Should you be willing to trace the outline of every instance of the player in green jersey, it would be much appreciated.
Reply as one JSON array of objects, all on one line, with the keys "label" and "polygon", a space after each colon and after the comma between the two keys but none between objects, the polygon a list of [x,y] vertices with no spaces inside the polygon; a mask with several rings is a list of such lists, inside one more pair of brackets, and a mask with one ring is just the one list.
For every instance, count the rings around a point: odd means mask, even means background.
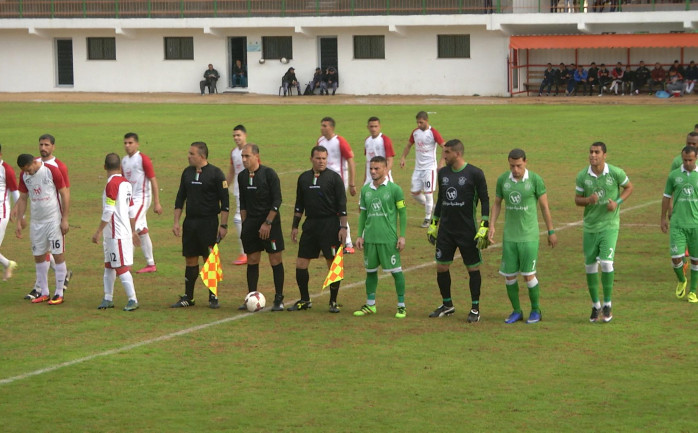
[{"label": "player in green jersey", "polygon": [[584,207],[583,228],[583,246],[588,289],[592,302],[591,322],[598,322],[601,306],[599,299],[599,279],[598,274],[599,262],[601,267],[601,283],[603,290],[603,322],[609,322],[613,319],[611,302],[614,279],[613,263],[620,222],[619,214],[620,206],[632,194],[633,186],[625,172],[620,168],[606,163],[607,149],[603,142],[594,142],[589,149],[589,166],[581,171],[576,178],[576,186],[575,205]]},{"label": "player in green jersey", "polygon": [[406,318],[406,309],[404,300],[405,290],[405,281],[401,266],[400,253],[405,248],[405,236],[407,219],[403,191],[397,184],[390,182],[387,176],[388,171],[386,157],[376,156],[370,160],[370,173],[372,182],[362,187],[360,194],[359,236],[356,240],[356,247],[364,251],[364,263],[366,270],[366,286],[367,300],[365,305],[359,310],[354,312],[354,316],[363,316],[377,313],[375,302],[378,279],[377,271],[380,265],[385,272],[390,272],[394,279],[397,295],[397,309],[396,318]]},{"label": "player in green jersey", "polygon": [[531,312],[526,322],[530,324],[539,322],[542,318],[539,303],[540,288],[536,275],[536,267],[539,245],[539,234],[537,203],[540,207],[547,229],[549,246],[555,247],[557,240],[548,203],[546,189],[542,178],[526,168],[527,163],[525,151],[521,149],[513,149],[508,156],[510,170],[502,174],[497,180],[495,201],[490,217],[490,229],[488,235],[490,243],[494,243],[495,225],[502,208],[502,202],[505,202],[505,223],[503,233],[502,259],[499,273],[504,276],[507,293],[514,311],[505,319],[505,323],[512,324],[523,320],[523,313],[520,305],[517,275],[521,273],[527,285],[531,304]]},{"label": "player in green jersey", "polygon": [[[695,292],[698,287],[698,196],[698,171],[696,167],[696,146],[685,146],[682,152],[683,163],[681,167],[672,171],[669,175],[665,188],[662,202],[661,219],[661,230],[665,233],[670,232],[670,251],[674,271],[678,279],[675,293],[678,299],[683,298],[686,292],[687,280],[683,266],[684,251],[687,247],[689,253],[691,266],[691,281],[688,302],[693,303],[698,303],[698,297]],[[667,216],[673,199],[673,206],[669,221]]]},{"label": "player in green jersey", "polygon": [[[687,134],[686,141],[686,146],[698,146],[698,131],[692,131]],[[681,167],[683,163],[683,158],[681,153],[673,159],[670,171],[672,171]]]}]

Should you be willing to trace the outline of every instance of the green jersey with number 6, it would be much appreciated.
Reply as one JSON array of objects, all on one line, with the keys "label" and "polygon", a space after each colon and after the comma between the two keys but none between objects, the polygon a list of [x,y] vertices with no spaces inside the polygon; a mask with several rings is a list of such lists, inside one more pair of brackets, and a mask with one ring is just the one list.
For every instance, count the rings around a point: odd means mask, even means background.
[{"label": "green jersey with number 6", "polygon": [[608,211],[607,206],[609,200],[617,201],[620,195],[620,188],[628,183],[629,179],[624,171],[620,168],[606,163],[602,173],[598,176],[593,172],[590,166],[579,172],[576,178],[576,194],[584,197],[588,197],[596,193],[598,197],[597,203],[587,205],[584,209],[583,226],[585,232],[596,233],[608,230],[618,230],[620,223],[619,213],[620,207],[618,207],[612,212]]},{"label": "green jersey with number 6", "polygon": [[360,209],[366,211],[366,220],[364,233],[360,234],[367,243],[380,244],[396,244],[398,237],[398,223],[397,218],[399,209],[405,206],[404,199],[404,195],[402,189],[396,184],[385,179],[387,180],[376,189],[372,182],[366,185],[361,189],[360,200]]}]

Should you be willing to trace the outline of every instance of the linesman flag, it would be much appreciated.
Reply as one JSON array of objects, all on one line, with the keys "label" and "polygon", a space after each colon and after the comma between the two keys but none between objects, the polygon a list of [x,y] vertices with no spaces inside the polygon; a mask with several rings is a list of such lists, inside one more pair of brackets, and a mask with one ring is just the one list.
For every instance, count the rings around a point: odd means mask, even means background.
[{"label": "linesman flag", "polygon": [[323,284],[322,290],[323,289],[335,282],[341,281],[344,277],[344,266],[343,249],[340,244],[339,250],[336,254],[330,268],[327,276]]},{"label": "linesman flag", "polygon": [[200,273],[201,278],[206,287],[217,297],[217,286],[218,282],[223,280],[223,274],[220,259],[218,244],[215,243]]}]

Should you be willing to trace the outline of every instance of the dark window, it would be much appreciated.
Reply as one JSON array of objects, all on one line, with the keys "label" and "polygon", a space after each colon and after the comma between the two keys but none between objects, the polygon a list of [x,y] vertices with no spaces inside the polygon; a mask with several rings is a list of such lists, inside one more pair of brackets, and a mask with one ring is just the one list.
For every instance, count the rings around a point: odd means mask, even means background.
[{"label": "dark window", "polygon": [[289,60],[293,58],[292,43],[292,37],[288,36],[280,36],[276,37],[262,37],[263,59],[278,59],[285,58]]},{"label": "dark window", "polygon": [[354,36],[354,59],[385,59],[385,43],[384,36],[380,35],[373,36]]},{"label": "dark window", "polygon": [[115,38],[87,38],[88,60],[116,60],[115,45]]},{"label": "dark window", "polygon": [[166,60],[193,60],[194,56],[193,37],[164,37],[165,57]]},{"label": "dark window", "polygon": [[470,35],[438,35],[438,58],[470,58]]}]

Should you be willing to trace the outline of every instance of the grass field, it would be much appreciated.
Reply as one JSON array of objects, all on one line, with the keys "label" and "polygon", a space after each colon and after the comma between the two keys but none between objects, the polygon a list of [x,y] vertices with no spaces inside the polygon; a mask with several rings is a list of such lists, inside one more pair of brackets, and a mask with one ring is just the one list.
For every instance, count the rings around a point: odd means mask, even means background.
[{"label": "grass field", "polygon": [[[156,104],[56,104],[4,103],[0,105],[0,138],[4,159],[14,167],[18,153],[38,153],[38,136],[48,131],[57,137],[56,154],[71,169],[71,230],[67,237],[67,263],[76,272],[62,306],[33,305],[21,299],[33,285],[34,271],[28,237],[15,239],[13,223],[8,226],[1,253],[21,264],[12,280],[0,283],[0,432],[340,432],[521,431],[696,432],[694,396],[698,383],[691,371],[698,353],[698,307],[674,298],[675,281],[668,256],[668,237],[659,231],[660,201],[669,166],[698,117],[693,106],[560,105],[556,106],[223,106]],[[309,167],[309,150],[319,135],[320,118],[329,115],[337,120],[337,133],[346,137],[355,150],[359,178],[363,173],[362,145],[367,117],[377,115],[400,153],[420,110],[429,111],[431,123],[446,139],[460,138],[466,145],[466,160],[484,169],[492,198],[497,176],[508,169],[506,155],[514,146],[527,150],[530,168],[544,177],[559,242],[553,251],[542,242],[537,274],[541,283],[543,321],[537,325],[503,324],[511,309],[498,268],[501,250],[495,245],[483,253],[482,321],[474,325],[465,322],[470,300],[464,267],[457,260],[452,268],[455,315],[444,320],[426,318],[440,303],[431,248],[419,226],[424,212],[408,200],[409,229],[402,260],[406,273],[408,318],[395,320],[395,294],[391,277],[379,280],[377,316],[356,318],[350,313],[365,302],[361,254],[349,256],[340,298],[342,314],[327,314],[327,292],[320,294],[324,263],[311,262],[312,311],[242,314],[236,310],[246,291],[245,270],[230,264],[237,254],[237,243],[230,237],[221,244],[225,267],[218,311],[199,306],[178,310],[167,308],[183,291],[184,264],[178,239],[171,234],[174,197],[190,142],[202,140],[210,145],[210,162],[227,170],[233,125],[246,124],[249,141],[260,144],[262,161],[279,172],[285,200],[281,210],[287,245],[285,254],[286,302],[298,299],[294,268],[296,248],[289,238],[297,175]],[[97,311],[102,295],[102,248],[89,242],[99,223],[105,175],[102,166],[106,152],[123,154],[122,137],[129,130],[141,134],[141,150],[153,158],[165,214],[149,216],[158,273],[134,276],[141,309],[133,313],[119,311],[125,302],[122,286],[115,284],[115,310]],[[588,145],[598,140],[608,143],[608,162],[624,167],[636,189],[622,207],[621,229],[616,258],[614,320],[609,324],[590,324],[581,245],[581,210],[573,204],[575,175],[587,165]],[[259,287],[270,299],[273,295],[270,267],[263,258]],[[393,169],[395,180],[408,193],[413,154],[406,170]],[[522,305],[527,315],[530,302],[522,289]],[[197,284],[197,300],[205,301],[203,285]],[[354,205],[349,219],[355,228],[358,216]],[[134,268],[145,262],[137,249]]]}]

